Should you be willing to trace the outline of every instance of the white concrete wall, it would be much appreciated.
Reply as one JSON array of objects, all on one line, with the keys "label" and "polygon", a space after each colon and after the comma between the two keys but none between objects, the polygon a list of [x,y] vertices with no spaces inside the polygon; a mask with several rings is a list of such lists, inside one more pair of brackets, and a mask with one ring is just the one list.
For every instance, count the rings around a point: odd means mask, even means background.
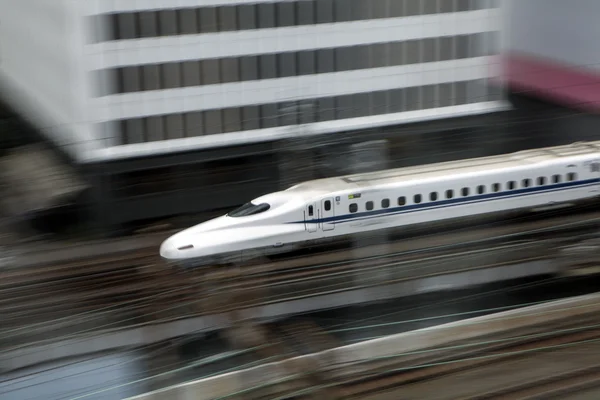
[{"label": "white concrete wall", "polygon": [[18,111],[59,144],[74,154],[88,151],[94,147],[94,141],[87,115],[87,90],[89,83],[82,68],[83,36],[81,21],[72,0],[0,0],[0,86],[4,92],[4,96]]},{"label": "white concrete wall", "polygon": [[600,1],[593,0],[503,0],[506,11],[503,27],[507,34],[507,49],[562,62],[575,66],[596,71],[600,70],[600,25],[599,21],[600,11]]}]

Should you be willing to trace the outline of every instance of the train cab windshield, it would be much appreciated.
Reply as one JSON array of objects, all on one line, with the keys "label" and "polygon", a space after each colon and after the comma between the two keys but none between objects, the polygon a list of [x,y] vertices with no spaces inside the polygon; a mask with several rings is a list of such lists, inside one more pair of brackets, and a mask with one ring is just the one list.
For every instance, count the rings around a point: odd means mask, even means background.
[{"label": "train cab windshield", "polygon": [[257,205],[251,202],[249,202],[234,210],[228,213],[227,216],[232,217],[240,217],[253,215],[261,213],[270,209],[270,205],[266,203],[262,203]]}]

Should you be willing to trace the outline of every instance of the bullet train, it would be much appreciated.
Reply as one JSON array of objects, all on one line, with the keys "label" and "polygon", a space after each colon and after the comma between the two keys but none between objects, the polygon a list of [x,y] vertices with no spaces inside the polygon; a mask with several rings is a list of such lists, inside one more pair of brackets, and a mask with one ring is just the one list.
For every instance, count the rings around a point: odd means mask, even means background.
[{"label": "bullet train", "polygon": [[381,230],[396,229],[439,221],[500,214],[515,211],[537,211],[554,207],[568,207],[584,201],[593,201],[600,192],[600,140],[502,155],[410,167],[310,181],[298,184],[286,190],[261,196],[222,216],[179,232],[165,240],[160,247],[160,254],[163,259],[189,265],[197,265],[246,259],[266,254],[280,253],[312,243],[333,238]]}]

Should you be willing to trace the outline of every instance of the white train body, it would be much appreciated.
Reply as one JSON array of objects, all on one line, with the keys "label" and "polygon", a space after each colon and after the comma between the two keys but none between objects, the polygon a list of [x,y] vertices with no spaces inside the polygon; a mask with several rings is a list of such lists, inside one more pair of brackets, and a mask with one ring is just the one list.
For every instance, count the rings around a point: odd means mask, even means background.
[{"label": "white train body", "polygon": [[173,235],[162,244],[159,254],[167,260],[208,260],[225,259],[230,255],[286,251],[288,246],[299,245],[304,242],[450,219],[487,215],[517,210],[569,205],[598,196],[600,188],[600,141],[514,153],[510,154],[403,168],[305,182],[283,191],[262,196],[227,215],[200,224]]}]

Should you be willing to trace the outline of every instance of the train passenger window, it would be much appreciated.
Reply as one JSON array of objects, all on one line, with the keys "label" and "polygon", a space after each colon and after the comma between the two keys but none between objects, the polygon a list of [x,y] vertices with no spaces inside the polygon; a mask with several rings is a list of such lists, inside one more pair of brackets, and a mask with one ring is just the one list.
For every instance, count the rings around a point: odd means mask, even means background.
[{"label": "train passenger window", "polygon": [[514,190],[516,187],[516,182],[514,181],[509,181],[507,186],[508,186],[509,191],[510,190]]},{"label": "train passenger window", "polygon": [[522,185],[525,189],[526,188],[531,186],[531,179],[523,179],[522,181]]},{"label": "train passenger window", "polygon": [[369,201],[367,202],[366,203],[366,210],[370,211],[374,209],[374,203],[373,201]]},{"label": "train passenger window", "polygon": [[358,210],[358,205],[355,203],[351,203],[349,206],[349,212],[352,213],[356,213]]},{"label": "train passenger window", "polygon": [[500,184],[498,183],[494,183],[492,186],[493,193],[494,192],[499,192],[500,190]]},{"label": "train passenger window", "polygon": [[313,216],[314,212],[314,209],[312,205],[311,204],[308,208],[308,214],[309,216]]},{"label": "train passenger window", "polygon": [[403,196],[399,197],[398,196],[397,202],[398,206],[404,206],[406,203],[406,198]]},{"label": "train passenger window", "polygon": [[390,200],[388,199],[383,199],[381,202],[381,207],[384,208],[388,208],[390,205]]},{"label": "train passenger window", "polygon": [[467,187],[465,187],[461,189],[461,192],[462,196],[466,196],[465,197],[469,195],[469,188]]},{"label": "train passenger window", "polygon": [[554,184],[562,182],[561,181],[561,176],[557,174],[555,175],[553,175],[552,179]]},{"label": "train passenger window", "polygon": [[324,203],[324,207],[325,211],[330,211],[331,209],[331,202],[330,200],[326,200]]},{"label": "train passenger window", "polygon": [[575,173],[569,173],[567,176],[567,180],[570,181],[575,181],[577,178],[577,174]]},{"label": "train passenger window", "polygon": [[422,196],[419,194],[415,195],[414,194],[414,199],[413,199],[415,204],[417,204],[421,203],[422,199]]},{"label": "train passenger window", "polygon": [[485,192],[485,186],[483,185],[479,185],[477,188],[477,193],[480,194],[484,194]]},{"label": "train passenger window", "polygon": [[454,195],[453,190],[447,190],[446,193],[446,198],[449,199],[453,198]]},{"label": "train passenger window", "polygon": [[541,186],[546,184],[546,177],[538,177],[537,180],[537,185]]},{"label": "train passenger window", "polygon": [[430,201],[436,201],[438,197],[438,196],[437,192],[431,192],[430,195]]}]

